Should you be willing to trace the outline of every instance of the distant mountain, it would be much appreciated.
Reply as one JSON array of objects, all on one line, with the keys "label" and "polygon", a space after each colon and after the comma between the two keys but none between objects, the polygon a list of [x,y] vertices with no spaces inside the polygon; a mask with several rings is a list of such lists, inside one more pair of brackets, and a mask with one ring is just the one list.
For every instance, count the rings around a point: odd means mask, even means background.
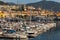
[{"label": "distant mountain", "polygon": [[[60,3],[52,1],[39,1],[41,2],[31,3],[27,4],[27,6],[31,5],[35,7],[36,8],[41,7],[43,9],[51,10],[52,9],[54,11],[60,11]],[[6,3],[2,1],[0,1],[0,5],[18,5],[14,3],[9,2],[11,3]]]},{"label": "distant mountain", "polygon": [[16,4],[11,2],[9,3],[5,3],[8,5],[16,5]]},{"label": "distant mountain", "polygon": [[39,1],[41,2],[31,3],[26,5],[31,5],[35,7],[36,8],[41,7],[42,9],[46,9],[51,10],[51,9],[55,11],[60,11],[60,3],[52,1]]},{"label": "distant mountain", "polygon": [[6,3],[2,1],[0,1],[0,5],[15,5],[15,3],[11,3],[10,1],[10,3]]},{"label": "distant mountain", "polygon": [[2,1],[0,1],[0,5],[7,4]]}]

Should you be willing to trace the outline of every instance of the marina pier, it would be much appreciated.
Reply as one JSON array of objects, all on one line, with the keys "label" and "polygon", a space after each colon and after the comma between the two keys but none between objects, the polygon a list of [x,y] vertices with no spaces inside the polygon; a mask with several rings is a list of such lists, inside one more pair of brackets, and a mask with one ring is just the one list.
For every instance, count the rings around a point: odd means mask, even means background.
[{"label": "marina pier", "polygon": [[23,21],[25,22],[21,21],[16,22],[15,20],[11,21],[12,20],[8,18],[8,22],[6,19],[2,19],[1,17],[0,22],[0,34],[1,36],[0,37],[3,38],[3,37],[8,38],[15,38],[20,40],[24,40],[22,39],[27,40],[30,38],[33,38],[37,36],[42,34],[42,33],[46,32],[52,28],[55,28],[56,27],[56,23],[55,23],[52,21],[43,22],[43,21],[39,22],[35,22],[31,21],[31,25],[28,20],[28,22],[26,21],[27,22]]}]

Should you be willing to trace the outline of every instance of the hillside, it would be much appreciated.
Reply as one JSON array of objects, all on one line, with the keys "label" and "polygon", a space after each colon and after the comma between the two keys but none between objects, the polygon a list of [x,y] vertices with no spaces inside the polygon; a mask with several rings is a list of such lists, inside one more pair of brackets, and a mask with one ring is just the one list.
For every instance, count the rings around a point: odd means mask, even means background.
[{"label": "hillside", "polygon": [[[41,2],[31,3],[27,4],[27,6],[31,5],[35,7],[36,8],[41,7],[43,9],[51,10],[56,11],[60,11],[60,3],[52,1],[39,1]],[[17,5],[14,3],[6,3],[2,1],[0,1],[0,5]]]},{"label": "hillside", "polygon": [[2,1],[0,1],[0,5],[15,5],[15,3],[6,3]]},{"label": "hillside", "polygon": [[60,11],[60,3],[52,1],[39,1],[41,2],[31,3],[26,5],[31,5],[35,7],[36,8],[41,7],[42,9],[46,9],[51,10],[51,9],[55,11]]}]

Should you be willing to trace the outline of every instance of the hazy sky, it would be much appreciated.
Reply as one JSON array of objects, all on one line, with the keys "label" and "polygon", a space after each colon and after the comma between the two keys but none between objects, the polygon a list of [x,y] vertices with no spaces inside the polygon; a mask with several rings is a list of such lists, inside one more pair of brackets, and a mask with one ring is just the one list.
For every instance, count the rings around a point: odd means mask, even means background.
[{"label": "hazy sky", "polygon": [[[35,2],[42,1],[40,0],[17,0],[19,1],[15,0],[1,0],[7,2],[11,2],[18,3],[16,2],[23,4]],[[60,2],[60,0],[49,0],[52,1]]]}]

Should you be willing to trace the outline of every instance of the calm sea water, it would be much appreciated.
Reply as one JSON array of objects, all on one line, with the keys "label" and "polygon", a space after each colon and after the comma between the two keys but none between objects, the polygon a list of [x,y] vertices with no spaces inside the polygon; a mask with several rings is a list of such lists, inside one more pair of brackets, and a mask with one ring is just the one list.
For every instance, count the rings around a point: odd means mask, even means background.
[{"label": "calm sea water", "polygon": [[55,22],[57,23],[57,28],[56,28],[52,30],[42,34],[42,35],[37,36],[36,38],[30,39],[31,40],[60,40],[60,21]]},{"label": "calm sea water", "polygon": [[54,31],[43,33],[44,34],[37,36],[36,38],[30,39],[33,40],[60,40],[60,30],[54,30]]}]

